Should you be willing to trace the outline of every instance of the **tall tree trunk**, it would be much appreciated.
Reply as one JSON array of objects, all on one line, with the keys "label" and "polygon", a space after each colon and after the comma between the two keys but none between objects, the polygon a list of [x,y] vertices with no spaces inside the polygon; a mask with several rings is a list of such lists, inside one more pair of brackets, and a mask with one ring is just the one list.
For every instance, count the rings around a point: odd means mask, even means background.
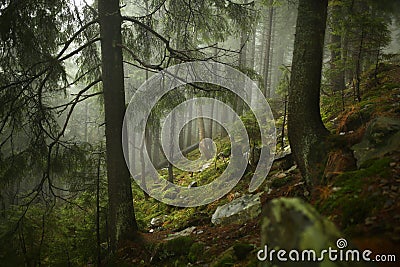
[{"label": "tall tree trunk", "polygon": [[327,12],[327,6],[328,0],[300,0],[298,10],[292,69],[290,83],[288,113],[288,132],[289,140],[295,159],[298,164],[300,170],[308,185],[314,184],[319,182],[317,179],[321,173],[321,167],[325,162],[327,147],[325,140],[329,133],[323,124],[320,113],[320,92],[322,61]]},{"label": "tall tree trunk", "polygon": [[153,155],[154,157],[153,148],[153,131],[151,126],[150,128],[148,124],[148,126],[145,130],[145,146],[148,153],[149,158],[153,163]]},{"label": "tall tree trunk", "polygon": [[341,59],[341,35],[331,34],[330,39],[331,37],[330,43],[331,41],[331,58],[330,62],[331,74],[331,78],[330,76],[331,82],[330,82],[332,89],[332,91],[335,92],[340,91],[345,88],[345,79],[344,70],[342,66],[340,66],[339,62]]},{"label": "tall tree trunk", "polygon": [[253,70],[255,70],[255,59],[256,41],[256,29],[258,25],[259,24],[255,25],[255,28],[251,36],[251,40],[249,48],[248,67]]},{"label": "tall tree trunk", "polygon": [[285,141],[284,143],[285,137],[285,129],[287,113],[287,100],[288,96],[289,95],[285,94],[284,101],[284,108],[283,119],[281,133],[281,150],[284,151],[285,145]]},{"label": "tall tree trunk", "polygon": [[357,57],[356,64],[356,68],[355,72],[356,78],[355,76],[356,88],[356,96],[355,96],[359,103],[360,102],[361,102],[360,84],[361,82],[361,68],[363,57],[362,53],[363,53],[364,38],[365,38],[364,28],[362,28],[361,31],[360,42],[359,44]]},{"label": "tall tree trunk", "polygon": [[213,156],[211,149],[210,143],[208,139],[206,141],[205,137],[206,138],[205,124],[203,116],[202,107],[200,103],[197,107],[198,109],[198,116],[197,121],[199,132],[199,151],[200,149],[202,155],[204,155],[207,160],[212,158]]},{"label": "tall tree trunk", "polygon": [[339,6],[333,6],[330,11],[331,24],[330,41],[330,51],[331,55],[330,64],[330,73],[331,71],[330,79],[330,83],[332,92],[336,92],[341,91],[345,88],[345,78],[344,67],[340,63],[341,59],[342,43],[342,36],[336,33],[335,32],[336,27],[340,27],[340,22],[336,19],[339,15],[342,10]]},{"label": "tall tree trunk", "polygon": [[[175,122],[176,120],[175,113],[173,113],[171,119],[170,139],[171,140],[170,147],[170,154],[168,155],[171,160],[173,160],[174,156],[173,151],[174,144],[173,140],[174,140],[173,136],[175,127]],[[168,167],[168,181],[172,183],[174,182],[173,166],[171,162],[169,162]]]},{"label": "tall tree trunk", "polygon": [[349,33],[346,31],[342,34],[341,39],[341,57],[344,70],[344,79],[345,85],[350,83],[352,80],[352,76],[351,71],[349,65],[350,65],[349,60],[349,53],[350,55],[349,48]]},{"label": "tall tree trunk", "polygon": [[[209,123],[209,138],[213,139],[213,133],[214,127],[213,129],[214,121],[215,120],[210,120]],[[215,108],[214,101],[211,106],[211,112],[212,116],[214,116]],[[213,91],[211,94],[211,98],[214,99],[215,99],[215,94]]]},{"label": "tall tree trunk", "polygon": [[[276,38],[275,37],[274,33],[276,24],[276,20],[274,18],[272,22],[271,34],[270,49],[269,66],[269,70],[267,83],[269,86],[269,97],[273,98],[275,93],[275,92],[273,89],[275,88],[272,83],[272,77],[274,70],[273,66],[274,54],[274,43]],[[274,16],[275,11],[271,14],[274,15],[271,17],[275,17]]]},{"label": "tall tree trunk", "polygon": [[200,103],[197,108],[198,108],[198,115],[199,117],[197,119],[199,131],[199,141],[204,140],[202,139],[206,138],[205,131],[204,118],[202,116],[202,108]]},{"label": "tall tree trunk", "polygon": [[273,17],[274,9],[273,4],[273,0],[269,0],[268,19],[268,23],[265,24],[266,30],[265,29],[266,43],[265,49],[264,66],[263,76],[264,78],[264,96],[269,98],[270,96],[270,84],[268,83],[269,79],[270,64],[271,48],[272,35]]},{"label": "tall tree trunk", "polygon": [[160,157],[161,157],[160,148],[160,133],[159,120],[157,125],[155,125],[154,133],[153,141],[154,139],[154,151],[153,164],[156,166],[161,162]]},{"label": "tall tree trunk", "polygon": [[[186,139],[186,147],[188,147],[192,145],[192,123],[194,122],[190,121],[187,125],[186,132],[187,130]],[[191,118],[193,113],[193,111],[191,108],[188,115],[190,119]],[[191,93],[188,97],[189,98],[191,97]]]},{"label": "tall tree trunk", "polygon": [[102,153],[101,152],[102,148],[102,144],[101,143],[100,150],[98,155],[97,170],[96,191],[96,239],[97,243],[96,252],[97,255],[96,266],[99,267],[101,266],[101,246],[100,225],[100,177],[101,161],[101,157]]},{"label": "tall tree trunk", "polygon": [[89,116],[88,115],[88,101],[85,101],[85,116],[84,137],[85,142],[89,142],[88,133]]},{"label": "tall tree trunk", "polygon": [[146,200],[148,199],[147,188],[145,181],[146,175],[146,162],[144,156],[144,150],[146,149],[145,147],[146,145],[145,138],[142,138],[142,139],[139,152],[140,156],[141,164],[140,163],[141,169],[141,181],[144,194]]},{"label": "tall tree trunk", "polygon": [[[260,37],[261,41],[260,54],[259,60],[258,73],[263,74],[264,70],[264,61],[265,55],[266,37],[265,30],[267,26],[266,24],[267,22],[265,21],[263,22],[261,22],[262,27],[260,27]],[[261,89],[261,81],[259,85]]]},{"label": "tall tree trunk", "polygon": [[125,103],[124,80],[122,50],[118,44],[122,44],[121,27],[121,17],[118,0],[99,0],[98,5],[98,9],[100,21],[102,72],[105,112],[105,125],[106,145],[107,167],[110,227],[110,237],[112,249],[114,251],[119,240],[133,238],[137,228],[134,212],[132,194],[129,171],[125,162],[122,147],[122,141],[123,121],[125,110]]},{"label": "tall tree trunk", "polygon": [[[246,66],[247,48],[247,41],[248,35],[246,31],[242,30],[240,38],[240,46],[241,50],[239,54],[239,61],[238,63],[239,67],[242,71],[245,70]],[[244,104],[240,97],[237,94],[235,97],[234,104],[234,108],[236,112],[239,116],[243,114]]]}]

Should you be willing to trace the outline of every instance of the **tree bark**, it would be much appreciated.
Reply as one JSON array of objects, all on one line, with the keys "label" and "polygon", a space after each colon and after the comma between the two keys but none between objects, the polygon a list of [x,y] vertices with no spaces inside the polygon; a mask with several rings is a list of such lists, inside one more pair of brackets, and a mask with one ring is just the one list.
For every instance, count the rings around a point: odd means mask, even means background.
[{"label": "tree bark", "polygon": [[330,54],[331,52],[330,67],[331,74],[330,77],[330,83],[332,92],[336,92],[341,91],[345,88],[345,77],[344,68],[343,64],[340,64],[341,58],[341,51],[343,50],[342,43],[342,36],[334,32],[337,27],[339,27],[340,23],[337,18],[342,11],[341,6],[333,6],[330,11],[330,18],[331,24],[330,31],[331,29],[330,36]]},{"label": "tree bark", "polygon": [[212,158],[213,156],[210,145],[209,139],[205,139],[206,137],[205,124],[203,116],[201,104],[200,104],[197,106],[198,110],[198,116],[197,121],[199,132],[199,149],[201,153],[207,160]]},{"label": "tree bark", "polygon": [[254,31],[251,36],[251,40],[249,50],[249,55],[248,60],[249,64],[248,67],[253,70],[255,70],[255,59],[256,41],[256,29],[258,25],[258,23],[255,27]]},{"label": "tree bark", "polygon": [[339,62],[341,58],[341,36],[339,35],[331,34],[331,59],[330,63],[331,73],[331,80],[330,85],[331,83],[332,91],[335,92],[340,91],[345,88],[345,82],[344,67],[340,66]]},{"label": "tree bark", "polygon": [[[188,146],[192,145],[192,121],[191,121],[187,124],[186,133],[187,131],[186,138],[186,147],[190,147]],[[193,110],[191,109],[190,109],[188,114],[189,118],[192,117]]]},{"label": "tree bark", "polygon": [[100,147],[100,151],[98,156],[97,169],[96,191],[96,238],[97,244],[96,251],[97,257],[96,262],[96,266],[99,267],[101,266],[101,246],[100,225],[100,178],[101,160],[101,156],[102,144]]},{"label": "tree bark", "polygon": [[270,86],[268,82],[269,80],[270,63],[271,49],[272,34],[273,18],[274,9],[273,4],[273,0],[269,0],[268,19],[268,23],[265,24],[266,30],[265,29],[266,43],[265,49],[264,66],[263,76],[264,78],[264,96],[268,98],[270,97]]},{"label": "tree bark", "polygon": [[139,154],[140,154],[141,177],[141,181],[142,185],[141,186],[144,192],[145,199],[147,200],[148,198],[147,189],[145,181],[146,175],[146,162],[144,156],[144,151],[146,148],[146,138],[142,138]]},{"label": "tree bark", "polygon": [[[173,113],[171,119],[170,139],[171,140],[170,147],[170,152],[169,156],[171,160],[174,158],[173,150],[174,144],[173,139],[174,141],[173,135],[175,126],[176,116],[175,118],[175,113]],[[173,167],[172,163],[169,163],[168,166],[168,181],[172,183],[174,182],[174,178]]]},{"label": "tree bark", "polygon": [[155,128],[153,133],[154,135],[154,151],[153,164],[155,165],[159,164],[161,160],[160,159],[161,155],[160,150],[161,145],[160,144],[160,129],[159,124],[160,122],[158,121],[154,128]]},{"label": "tree bark", "polygon": [[122,147],[122,141],[123,121],[125,110],[125,101],[124,80],[122,50],[120,44],[122,44],[121,27],[121,17],[118,0],[99,0],[98,5],[98,9],[100,20],[101,49],[103,90],[104,94],[106,149],[108,186],[110,230],[111,249],[115,250],[117,243],[123,239],[130,239],[134,237],[137,227],[134,213],[133,202],[129,171],[124,159]]},{"label": "tree bark", "polygon": [[364,40],[365,36],[364,32],[364,28],[362,28],[361,31],[360,42],[359,44],[357,57],[356,64],[356,68],[355,72],[356,78],[355,76],[356,86],[356,94],[355,96],[359,103],[360,101],[361,103],[360,82],[361,84],[361,67],[362,63],[361,62],[363,58],[362,52],[363,53]]},{"label": "tree bark", "polygon": [[[213,130],[214,120],[210,120],[209,123],[209,138],[211,138],[212,139],[214,135],[213,132]],[[213,104],[212,102],[211,109],[211,113],[214,117],[215,107],[214,102]],[[215,99],[215,94],[213,91],[211,94],[211,98]]]},{"label": "tree bark", "polygon": [[[247,43],[248,35],[246,31],[242,30],[240,37],[240,46],[241,50],[239,54],[239,60],[238,64],[240,71],[244,71],[246,67],[247,49]],[[243,114],[244,104],[240,97],[236,94],[234,102],[234,107],[236,112],[239,116]]]},{"label": "tree bark", "polygon": [[292,69],[290,83],[288,110],[288,135],[293,154],[301,172],[308,185],[319,183],[318,177],[323,172],[321,167],[325,162],[327,151],[327,146],[325,140],[329,133],[323,124],[320,113],[320,93],[321,75],[323,51],[327,12],[327,6],[328,0],[300,0],[298,10]]}]

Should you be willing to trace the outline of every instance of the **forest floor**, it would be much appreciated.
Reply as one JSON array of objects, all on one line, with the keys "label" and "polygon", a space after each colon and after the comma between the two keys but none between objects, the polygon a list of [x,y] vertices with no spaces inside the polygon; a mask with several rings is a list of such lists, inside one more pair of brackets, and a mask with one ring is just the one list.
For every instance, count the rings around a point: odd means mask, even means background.
[{"label": "forest floor", "polygon": [[[284,170],[274,166],[266,181],[270,180],[271,190],[265,190],[265,183],[257,191],[262,193],[261,200],[263,205],[273,199],[281,197],[299,197],[310,203],[322,214],[334,222],[347,239],[361,249],[369,249],[378,254],[395,254],[400,260],[400,151],[395,151],[371,161],[359,168],[354,166],[354,158],[349,159],[349,147],[361,141],[370,122],[375,118],[380,116],[400,118],[400,65],[381,65],[376,79],[373,71],[366,73],[363,77],[361,102],[354,101],[353,88],[346,89],[343,93],[344,99],[340,91],[330,96],[324,96],[321,102],[324,122],[336,138],[332,141],[336,144],[329,157],[323,184],[312,188],[306,188],[297,168],[287,176],[280,175]],[[104,265],[133,266],[257,266],[256,252],[260,244],[260,223],[262,215],[241,225],[236,224],[217,226],[211,224],[211,216],[217,206],[230,202],[236,197],[232,193],[215,202],[203,207],[182,209],[169,207],[152,200],[136,200],[139,211],[147,215],[138,218],[141,229],[137,241],[121,244],[115,258]],[[242,195],[246,193],[251,173],[246,175],[232,191]],[[173,234],[189,227],[195,227],[190,236],[170,240],[165,240]],[[162,215],[168,215],[160,227],[150,232],[150,219]],[[220,174],[220,170],[205,172],[204,176],[195,178],[205,184]],[[176,171],[176,177],[179,184],[186,185],[194,178],[189,175]],[[217,145],[219,150],[223,150],[226,145],[222,138]],[[395,264],[384,263],[378,266],[399,266]],[[225,164],[221,160],[217,166]],[[343,99],[345,109],[342,109]],[[192,157],[199,156],[194,153]]]}]

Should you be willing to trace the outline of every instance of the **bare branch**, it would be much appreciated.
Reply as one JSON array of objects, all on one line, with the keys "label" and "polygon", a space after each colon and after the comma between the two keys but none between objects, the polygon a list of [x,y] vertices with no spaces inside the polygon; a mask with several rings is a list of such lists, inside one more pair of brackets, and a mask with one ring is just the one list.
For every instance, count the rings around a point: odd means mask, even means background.
[{"label": "bare branch", "polygon": [[124,45],[120,44],[117,44],[117,46],[118,46],[130,53],[130,54],[133,58],[136,61],[141,65],[146,68],[149,69],[160,70],[158,71],[162,70],[161,65],[161,64],[156,65],[150,64],[147,63],[139,59],[133,51]]},{"label": "bare branch", "polygon": [[69,58],[78,53],[85,48],[96,42],[102,40],[100,39],[102,38],[99,37],[95,38],[89,41],[75,50],[70,53],[59,59],[59,61],[64,61],[64,60]]},{"label": "bare branch", "polygon": [[125,61],[122,62],[132,66],[136,67],[143,70],[148,71],[155,73],[157,73],[157,71],[153,69],[147,68],[140,65],[135,64],[131,62],[123,60]]},{"label": "bare branch", "polygon": [[64,43],[63,42],[64,46],[62,49],[58,54],[56,57],[56,58],[60,58],[64,52],[68,49],[69,46],[79,35],[81,33],[85,30],[90,26],[96,23],[98,23],[98,20],[96,19],[92,21],[91,21],[84,25],[76,32],[73,35],[69,40]]},{"label": "bare branch", "polygon": [[153,15],[162,8],[166,1],[167,0],[163,0],[159,5],[157,5],[153,11],[143,16],[137,16],[139,17],[134,16],[130,16],[137,19],[142,19],[150,17]]}]

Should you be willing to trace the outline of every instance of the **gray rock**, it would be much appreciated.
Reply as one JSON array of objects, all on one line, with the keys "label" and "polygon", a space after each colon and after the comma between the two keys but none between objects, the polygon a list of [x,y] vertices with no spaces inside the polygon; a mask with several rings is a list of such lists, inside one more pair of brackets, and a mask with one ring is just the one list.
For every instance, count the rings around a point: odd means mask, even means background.
[{"label": "gray rock", "polygon": [[254,195],[245,195],[232,201],[232,202],[226,204],[222,206],[219,206],[215,212],[212,216],[211,222],[216,225],[227,224],[235,223],[240,224],[257,217],[261,212],[261,206],[260,197],[261,193]]},{"label": "gray rock", "polygon": [[400,120],[396,118],[382,117],[378,117],[371,121],[371,122],[367,128],[363,138],[361,142],[353,146],[352,149],[354,151],[354,155],[357,160],[357,167],[359,168],[366,162],[371,159],[380,158],[391,152],[400,151]]},{"label": "gray rock", "polygon": [[166,238],[163,240],[170,240],[180,237],[184,236],[188,236],[193,233],[195,233],[196,227],[192,226],[194,227],[190,227],[183,230],[182,231],[171,234]]}]

